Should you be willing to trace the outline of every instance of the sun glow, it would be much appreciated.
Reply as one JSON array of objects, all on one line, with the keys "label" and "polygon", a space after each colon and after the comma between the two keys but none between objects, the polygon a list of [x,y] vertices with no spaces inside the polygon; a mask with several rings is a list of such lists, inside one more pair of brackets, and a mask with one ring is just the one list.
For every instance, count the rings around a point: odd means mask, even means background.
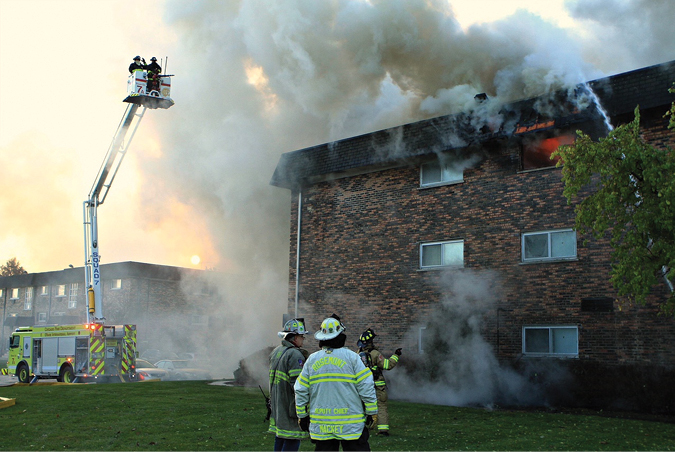
[{"label": "sun glow", "polygon": [[269,80],[261,66],[256,66],[250,59],[245,62],[245,69],[248,83],[253,86],[262,96],[265,102],[265,109],[269,112],[274,110],[278,100],[276,95],[269,86]]},{"label": "sun glow", "polygon": [[194,265],[198,265],[201,261],[200,257],[197,255],[193,255],[191,258],[191,263]]}]

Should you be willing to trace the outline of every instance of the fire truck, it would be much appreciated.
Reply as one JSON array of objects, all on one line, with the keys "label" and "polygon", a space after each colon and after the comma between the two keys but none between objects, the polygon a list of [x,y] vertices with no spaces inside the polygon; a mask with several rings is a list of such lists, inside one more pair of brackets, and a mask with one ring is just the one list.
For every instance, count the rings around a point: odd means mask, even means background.
[{"label": "fire truck", "polygon": [[21,383],[27,383],[40,378],[55,378],[60,382],[90,382],[131,381],[135,379],[136,333],[136,325],[104,325],[100,323],[87,324],[19,327],[11,334],[8,361],[8,372],[15,374]]},{"label": "fire truck", "polygon": [[73,325],[45,325],[19,328],[11,334],[8,361],[8,373],[16,375],[21,383],[33,382],[41,378],[57,379],[63,382],[104,381],[130,381],[135,379],[136,325],[107,325],[103,316],[97,212],[99,207],[104,201],[146,109],[169,109],[174,103],[170,96],[171,75],[160,74],[158,82],[149,85],[147,71],[138,70],[130,74],[127,85],[127,96],[124,100],[128,105],[83,208],[85,252],[85,287],[87,291],[86,323]]}]

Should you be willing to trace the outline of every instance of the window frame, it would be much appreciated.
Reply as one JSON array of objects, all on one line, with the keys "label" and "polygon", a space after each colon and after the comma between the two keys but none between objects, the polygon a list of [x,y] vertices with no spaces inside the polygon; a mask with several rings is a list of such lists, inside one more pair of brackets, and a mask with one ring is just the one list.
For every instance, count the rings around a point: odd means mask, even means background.
[{"label": "window frame", "polygon": [[56,285],[56,292],[55,297],[66,297],[66,284],[58,284],[60,285]]},{"label": "window frame", "polygon": [[[427,188],[448,185],[463,183],[464,181],[464,170],[458,171],[451,171],[451,164],[443,163],[438,160],[434,160],[426,162],[420,164],[420,176],[419,178],[420,188]],[[440,180],[435,182],[424,183],[424,169],[432,165],[436,165],[439,167],[441,175]],[[450,174],[452,173],[461,173],[461,176],[457,179],[445,179],[443,178],[445,174]]]},{"label": "window frame", "polygon": [[[522,352],[523,356],[532,357],[543,357],[566,358],[579,358],[579,325],[527,325],[522,327]],[[555,336],[552,332],[555,330],[564,330],[562,329],[569,330],[573,329],[576,335],[575,348],[575,352],[555,352]],[[548,330],[548,352],[542,352],[540,351],[534,352],[527,350],[527,337],[526,332],[533,330],[544,330],[544,329]]]},{"label": "window frame", "polygon": [[10,300],[18,300],[20,297],[20,289],[18,288],[11,288],[10,296]]},{"label": "window frame", "polygon": [[48,296],[49,294],[49,286],[45,285],[44,286],[40,286],[40,295],[43,296]]},{"label": "window frame", "polygon": [[[563,228],[559,229],[555,229],[521,233],[521,263],[542,262],[565,261],[578,260],[578,244],[576,230],[573,228]],[[552,244],[551,237],[554,233],[573,232],[574,234],[574,256],[552,256]],[[527,237],[538,235],[542,235],[547,234],[547,257],[540,257],[526,258],[525,246],[526,238]]]},{"label": "window frame", "polygon": [[28,311],[32,310],[32,305],[34,294],[34,289],[31,285],[31,287],[27,287],[25,288],[24,301],[24,311]]},{"label": "window frame", "polygon": [[[450,268],[464,268],[465,259],[464,258],[464,239],[453,239],[444,241],[428,242],[420,243],[419,254],[419,269],[422,270],[445,269]],[[462,260],[461,265],[446,265],[441,263],[440,265],[424,265],[424,248],[437,245],[441,245],[441,262],[443,262],[443,252],[444,248],[443,245],[458,244],[456,243],[461,243],[462,247]]]},{"label": "window frame", "polygon": [[120,278],[111,280],[110,285],[110,289],[113,290],[121,290],[122,288],[122,279],[118,279]]},{"label": "window frame", "polygon": [[426,326],[420,326],[418,330],[418,353],[423,355],[424,351],[424,340],[427,328]]},{"label": "window frame", "polygon": [[77,307],[77,297],[79,289],[79,283],[71,283],[69,288],[68,297],[68,309],[76,309]]}]

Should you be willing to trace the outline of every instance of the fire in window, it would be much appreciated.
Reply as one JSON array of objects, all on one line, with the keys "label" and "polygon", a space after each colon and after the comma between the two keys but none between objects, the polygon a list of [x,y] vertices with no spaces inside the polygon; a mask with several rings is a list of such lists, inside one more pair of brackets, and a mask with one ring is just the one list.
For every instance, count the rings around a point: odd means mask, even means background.
[{"label": "fire in window", "polygon": [[574,134],[564,134],[559,136],[543,138],[539,137],[524,141],[522,152],[522,170],[528,170],[555,166],[559,158],[551,159],[551,155],[562,145],[574,144]]}]

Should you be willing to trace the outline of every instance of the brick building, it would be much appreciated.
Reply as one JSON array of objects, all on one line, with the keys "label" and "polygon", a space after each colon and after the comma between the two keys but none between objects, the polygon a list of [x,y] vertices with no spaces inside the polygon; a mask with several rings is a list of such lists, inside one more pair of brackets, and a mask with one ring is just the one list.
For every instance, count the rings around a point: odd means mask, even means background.
[{"label": "brick building", "polygon": [[[548,157],[560,143],[570,143],[579,128],[594,137],[606,135],[605,118],[615,126],[632,120],[635,107],[640,104],[644,137],[658,147],[675,147],[675,137],[663,116],[675,97],[667,91],[675,80],[675,61],[589,82],[567,91],[491,108],[490,98],[477,94],[472,112],[439,117],[283,154],[270,184],[291,190],[291,212],[289,313],[307,317],[312,330],[332,311],[342,315],[355,342],[358,333],[371,326],[380,336],[381,349],[389,351],[402,344],[422,355],[429,344],[429,326],[438,314],[439,303],[457,293],[457,281],[485,281],[483,293],[495,299],[481,314],[480,332],[501,363],[543,365],[552,360],[570,367],[578,385],[592,391],[613,386],[612,392],[631,382],[643,382],[666,374],[672,379],[675,366],[675,320],[658,315],[658,302],[667,296],[667,285],[656,287],[647,306],[625,306],[615,300],[616,293],[609,280],[609,248],[607,242],[576,236],[573,208],[562,195],[561,172]],[[446,275],[454,275],[455,286],[444,286]],[[608,385],[607,372],[613,372],[613,382]],[[604,109],[598,108],[594,93]]]},{"label": "brick building", "polygon": [[[138,328],[138,344],[140,352],[147,348],[165,349],[176,343],[183,343],[186,351],[193,351],[194,346],[188,343],[187,325],[206,334],[210,323],[219,324],[220,319],[214,317],[212,307],[219,302],[220,297],[213,280],[214,273],[192,269],[134,262],[102,264],[101,269],[103,289],[104,315],[108,324],[136,324]],[[0,277],[0,306],[2,317],[0,336],[6,338],[15,327],[45,324],[61,324],[82,323],[86,321],[87,298],[84,286],[84,269],[80,267],[55,271]],[[0,346],[0,355],[6,353],[8,344],[4,338]],[[197,343],[202,338],[193,334],[188,338]]]}]

